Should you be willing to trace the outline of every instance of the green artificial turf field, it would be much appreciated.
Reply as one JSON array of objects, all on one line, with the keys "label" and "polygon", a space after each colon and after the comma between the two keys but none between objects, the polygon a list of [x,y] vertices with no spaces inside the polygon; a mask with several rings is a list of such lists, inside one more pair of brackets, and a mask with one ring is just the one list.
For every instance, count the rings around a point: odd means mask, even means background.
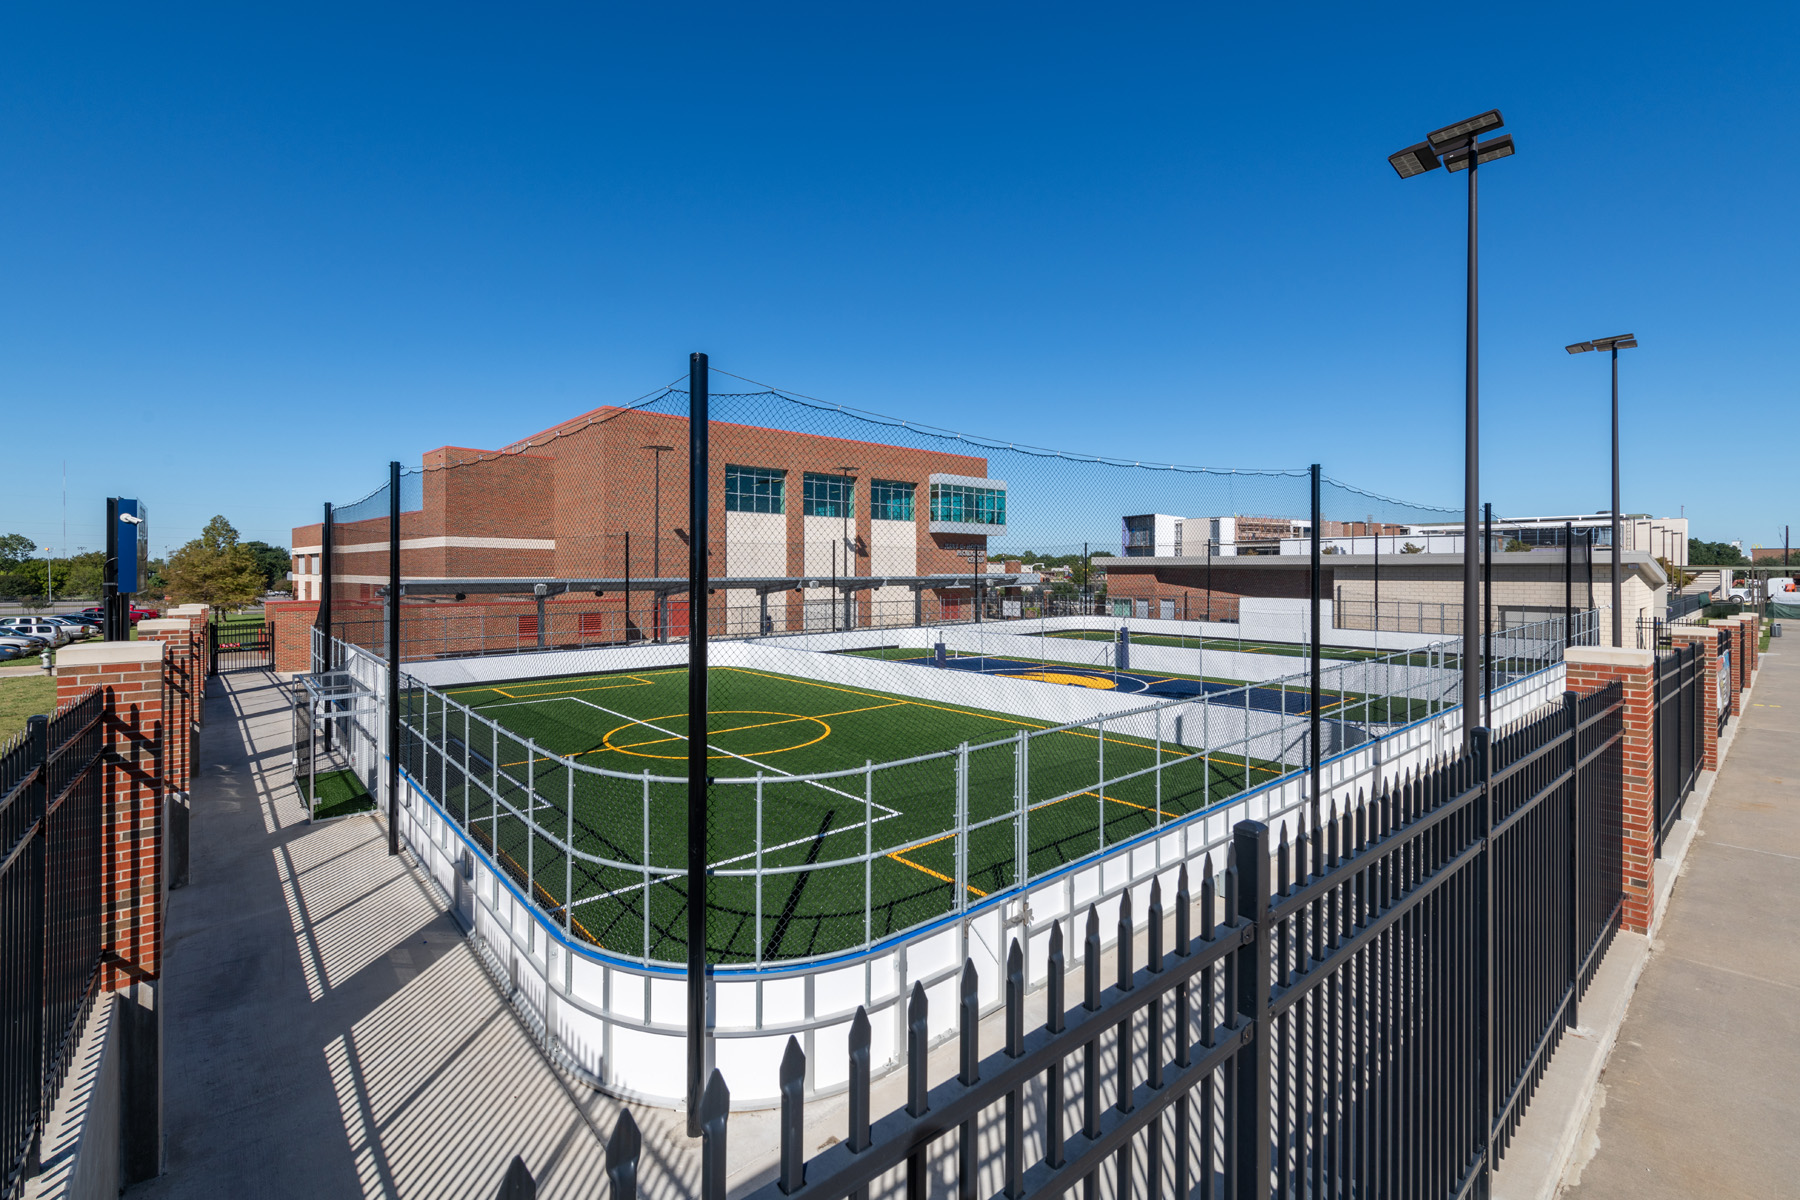
[{"label": "green artificial turf field", "polygon": [[[761,814],[764,875],[757,886],[757,787],[715,782],[709,792],[709,954],[717,962],[747,962],[819,954],[850,948],[955,910],[957,758],[954,754],[865,773],[863,767],[999,740],[969,754],[966,796],[971,830],[967,837],[966,893],[970,902],[1016,883],[1015,807],[1017,732],[1047,728],[1039,720],[739,668],[714,668],[709,674],[709,763],[715,780],[764,778]],[[492,851],[536,901],[561,921],[567,896],[571,931],[612,952],[678,962],[685,956],[685,885],[679,875],[645,885],[640,863],[681,871],[685,863],[687,672],[677,669],[446,688],[450,698],[500,727],[490,728],[413,692],[406,724],[450,748],[451,767],[412,740],[403,760],[432,796]],[[1027,754],[1027,871],[1034,876],[1229,797],[1283,773],[1278,764],[1192,750],[1084,727],[1029,739]],[[463,780],[464,760],[470,775],[492,783],[518,811],[530,804],[541,827],[571,831],[577,849],[628,865],[566,864],[559,849]],[[617,778],[569,770],[542,751],[639,778]],[[824,780],[787,782],[794,774],[852,772]],[[815,867],[865,852],[877,851],[872,861]]]}]

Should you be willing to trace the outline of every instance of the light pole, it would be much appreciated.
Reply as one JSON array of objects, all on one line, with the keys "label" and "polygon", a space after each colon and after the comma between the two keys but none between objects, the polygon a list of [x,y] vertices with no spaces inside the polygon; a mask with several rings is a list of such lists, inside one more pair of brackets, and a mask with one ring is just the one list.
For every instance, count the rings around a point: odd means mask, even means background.
[{"label": "light pole", "polygon": [[[660,462],[662,453],[674,451],[673,445],[648,444],[641,448],[654,452],[653,487],[653,521],[652,536],[653,558],[653,578],[660,580]],[[653,603],[655,607],[655,622],[657,641],[662,640],[664,595],[659,584],[655,584],[653,595]],[[630,621],[628,612],[625,620]]]},{"label": "light pole", "polygon": [[1612,393],[1611,416],[1612,479],[1611,490],[1611,584],[1613,640],[1614,647],[1623,647],[1622,571],[1618,378],[1618,350],[1638,347],[1635,335],[1627,334],[1568,345],[1566,349],[1569,355],[1598,350],[1611,352]]},{"label": "light pole", "polygon": [[[848,525],[851,509],[852,485],[849,474],[860,469],[855,465],[839,465],[836,469],[841,478],[839,501],[842,508],[843,527],[842,552],[844,563],[844,576],[851,576],[849,560],[850,540]],[[848,630],[851,626],[849,591],[840,589],[842,608],[843,629]],[[836,559],[834,555],[834,586],[837,582],[835,566]]]},{"label": "light pole", "polygon": [[1474,703],[1480,688],[1477,633],[1480,622],[1477,549],[1479,537],[1478,272],[1478,208],[1477,167],[1515,153],[1510,133],[1478,142],[1479,137],[1501,127],[1504,122],[1497,108],[1430,133],[1426,140],[1389,156],[1389,161],[1402,180],[1444,166],[1451,172],[1468,169],[1466,303],[1465,420],[1465,495],[1464,510],[1462,692],[1464,708],[1463,746],[1470,749],[1474,741]]}]

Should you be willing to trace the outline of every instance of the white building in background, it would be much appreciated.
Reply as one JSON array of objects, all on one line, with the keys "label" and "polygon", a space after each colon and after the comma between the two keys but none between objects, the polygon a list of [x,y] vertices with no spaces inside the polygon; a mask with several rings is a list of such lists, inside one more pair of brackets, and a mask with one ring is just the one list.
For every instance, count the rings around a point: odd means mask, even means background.
[{"label": "white building in background", "polygon": [[1143,514],[1124,517],[1122,525],[1121,554],[1127,557],[1159,557],[1180,556],[1183,552],[1183,526],[1187,518],[1165,514]]},{"label": "white building in background", "polygon": [[[1517,540],[1532,550],[1562,550],[1566,532],[1573,535],[1578,552],[1586,547],[1590,532],[1594,548],[1610,550],[1612,517],[1608,511],[1598,513],[1517,518],[1495,518],[1493,528],[1498,550]],[[1621,550],[1642,552],[1676,566],[1687,566],[1689,532],[1687,518],[1658,518],[1643,514],[1624,514],[1621,519]],[[1409,525],[1410,541],[1427,553],[1462,553],[1462,522]],[[1370,539],[1362,539],[1362,548],[1353,548],[1347,538],[1340,553],[1371,553]],[[1389,553],[1385,537],[1380,553]],[[1303,544],[1294,553],[1310,552]],[[1337,539],[1327,539],[1327,546]]]}]

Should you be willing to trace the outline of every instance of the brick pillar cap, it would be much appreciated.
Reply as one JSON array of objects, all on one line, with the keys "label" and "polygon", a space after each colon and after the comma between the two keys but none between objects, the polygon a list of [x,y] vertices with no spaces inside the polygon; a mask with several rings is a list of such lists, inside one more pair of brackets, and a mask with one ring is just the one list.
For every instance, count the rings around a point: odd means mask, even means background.
[{"label": "brick pillar cap", "polygon": [[126,642],[107,642],[67,647],[57,652],[56,663],[59,672],[72,667],[91,667],[159,663],[164,659],[167,645],[159,640]]},{"label": "brick pillar cap", "polygon": [[1716,640],[1716,630],[1710,626],[1681,625],[1670,627],[1671,637],[1686,638],[1700,641],[1711,640]]},{"label": "brick pillar cap", "polygon": [[191,624],[187,620],[175,618],[142,619],[137,626],[140,634],[164,632],[187,632],[191,630]]},{"label": "brick pillar cap", "polygon": [[1654,663],[1654,653],[1649,650],[1607,647],[1571,647],[1564,651],[1565,662],[1571,665],[1593,665],[1631,667],[1646,669]]},{"label": "brick pillar cap", "polygon": [[197,615],[206,611],[207,606],[203,604],[183,604],[171,608],[167,610],[170,614]]}]

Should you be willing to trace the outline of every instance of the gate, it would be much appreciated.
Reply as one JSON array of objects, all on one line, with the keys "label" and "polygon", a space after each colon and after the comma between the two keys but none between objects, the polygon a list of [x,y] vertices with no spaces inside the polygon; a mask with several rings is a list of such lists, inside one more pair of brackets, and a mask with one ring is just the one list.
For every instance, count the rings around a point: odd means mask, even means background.
[{"label": "gate", "polygon": [[241,616],[219,615],[208,624],[210,659],[210,672],[214,674],[245,669],[272,669],[274,665],[273,629],[271,625],[258,616]]}]

